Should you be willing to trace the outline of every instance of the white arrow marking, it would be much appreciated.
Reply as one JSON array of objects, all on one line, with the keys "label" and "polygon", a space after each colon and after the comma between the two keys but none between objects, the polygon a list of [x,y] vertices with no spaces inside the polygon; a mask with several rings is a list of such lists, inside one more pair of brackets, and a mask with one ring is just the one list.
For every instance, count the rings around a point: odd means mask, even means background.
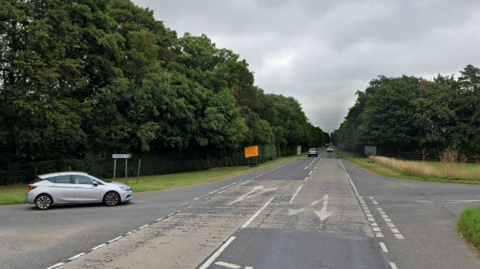
[{"label": "white arrow marking", "polygon": [[323,221],[329,217],[333,212],[329,212],[327,211],[328,199],[328,194],[324,196],[324,199],[322,209],[319,211],[315,211],[315,212],[320,219],[322,221]]},{"label": "white arrow marking", "polygon": [[[325,208],[325,213],[326,211],[326,207],[328,203],[328,199],[329,195],[327,193],[322,199],[312,202],[309,206],[299,209],[289,209],[289,215],[294,215],[302,212],[313,206],[314,206],[319,203],[323,201],[324,202],[323,205],[322,209],[320,212]],[[331,214],[333,212],[326,212]]]},{"label": "white arrow marking", "polygon": [[[278,187],[268,189],[264,189],[264,186],[262,185],[260,186],[253,187],[251,191],[244,195],[229,203],[228,202],[228,206],[230,206],[236,203],[244,200],[258,195],[263,193],[277,190]],[[259,191],[260,189],[260,192],[256,193],[255,192]],[[253,194],[254,193],[256,194]]]},{"label": "white arrow marking", "polygon": [[217,262],[214,264],[229,268],[234,269],[239,269],[242,267],[237,265],[224,262]]}]

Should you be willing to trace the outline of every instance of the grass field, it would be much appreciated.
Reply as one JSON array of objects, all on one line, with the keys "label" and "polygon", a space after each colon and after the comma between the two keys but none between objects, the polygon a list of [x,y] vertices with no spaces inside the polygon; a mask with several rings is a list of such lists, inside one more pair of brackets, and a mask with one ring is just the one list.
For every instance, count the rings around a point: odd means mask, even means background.
[{"label": "grass field", "polygon": [[343,152],[337,150],[336,154],[341,158],[349,161],[371,172],[384,177],[399,178],[405,179],[426,181],[435,182],[453,183],[474,184],[480,184],[480,165],[471,163],[451,163],[433,162],[411,161],[396,160],[396,159],[377,156],[370,157],[374,162],[367,163],[367,158],[362,158],[350,153]]},{"label": "grass field", "polygon": [[[164,190],[178,188],[206,183],[221,180],[276,165],[292,161],[306,156],[306,152],[300,156],[296,155],[278,158],[275,160],[264,163],[256,167],[240,166],[219,168],[208,170],[195,172],[172,174],[153,176],[146,176],[140,177],[137,184],[136,177],[128,178],[128,185],[131,186],[135,193]],[[0,186],[0,205],[4,205],[21,204],[25,203],[25,195],[28,190],[28,184],[21,184],[13,186]],[[124,179],[118,179],[116,180],[123,183]],[[110,182],[113,179],[103,179]]]}]

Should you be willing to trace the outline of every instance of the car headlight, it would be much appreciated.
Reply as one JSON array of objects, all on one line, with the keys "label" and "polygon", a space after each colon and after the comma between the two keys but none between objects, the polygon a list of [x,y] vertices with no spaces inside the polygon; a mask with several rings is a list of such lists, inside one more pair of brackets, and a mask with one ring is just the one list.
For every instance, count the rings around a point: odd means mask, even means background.
[{"label": "car headlight", "polygon": [[122,189],[124,191],[131,191],[133,190],[129,187],[127,187],[119,186],[121,190]]}]

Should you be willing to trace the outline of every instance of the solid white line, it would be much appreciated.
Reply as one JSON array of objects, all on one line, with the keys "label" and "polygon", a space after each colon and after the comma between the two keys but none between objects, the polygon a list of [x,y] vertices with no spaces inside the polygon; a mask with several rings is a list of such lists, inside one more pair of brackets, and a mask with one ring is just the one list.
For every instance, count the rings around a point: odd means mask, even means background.
[{"label": "solid white line", "polygon": [[199,269],[207,269],[223,252],[233,241],[237,237],[233,236],[232,235],[224,244],[202,265]]},{"label": "solid white line", "polygon": [[108,242],[108,243],[112,243],[122,238],[122,236],[120,236],[118,237],[113,239],[109,241]]},{"label": "solid white line", "polygon": [[303,186],[302,184],[297,190],[293,196],[292,197],[290,201],[291,204],[295,198]]},{"label": "solid white line", "polygon": [[106,246],[106,243],[99,245],[93,248],[92,247],[92,251],[94,251],[103,247]]},{"label": "solid white line", "polygon": [[275,197],[273,197],[258,211],[243,225],[242,225],[241,229],[243,229],[247,227],[263,210],[272,202]]},{"label": "solid white line", "polygon": [[398,267],[394,264],[396,263],[390,262],[390,265],[392,269],[398,269]]},{"label": "solid white line", "polygon": [[63,263],[58,263],[46,269],[53,269],[61,266],[65,264],[62,262]]},{"label": "solid white line", "polygon": [[380,242],[380,245],[382,249],[385,253],[388,253],[388,250],[386,246],[383,242]]},{"label": "solid white line", "polygon": [[85,255],[85,253],[81,253],[68,259],[68,261],[71,261],[76,259],[84,255]]}]

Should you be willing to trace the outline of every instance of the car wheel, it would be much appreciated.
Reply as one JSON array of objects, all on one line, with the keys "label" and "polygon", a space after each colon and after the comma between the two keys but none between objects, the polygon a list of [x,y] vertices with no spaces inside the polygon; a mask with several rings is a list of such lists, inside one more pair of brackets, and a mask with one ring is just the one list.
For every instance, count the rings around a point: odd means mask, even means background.
[{"label": "car wheel", "polygon": [[119,204],[120,202],[120,197],[118,193],[114,192],[107,192],[109,193],[105,194],[103,201],[105,205],[110,206],[115,206]]},{"label": "car wheel", "polygon": [[35,204],[38,209],[43,210],[49,209],[52,205],[53,204],[53,200],[50,195],[44,194],[40,194],[42,195],[37,196],[35,200]]}]

